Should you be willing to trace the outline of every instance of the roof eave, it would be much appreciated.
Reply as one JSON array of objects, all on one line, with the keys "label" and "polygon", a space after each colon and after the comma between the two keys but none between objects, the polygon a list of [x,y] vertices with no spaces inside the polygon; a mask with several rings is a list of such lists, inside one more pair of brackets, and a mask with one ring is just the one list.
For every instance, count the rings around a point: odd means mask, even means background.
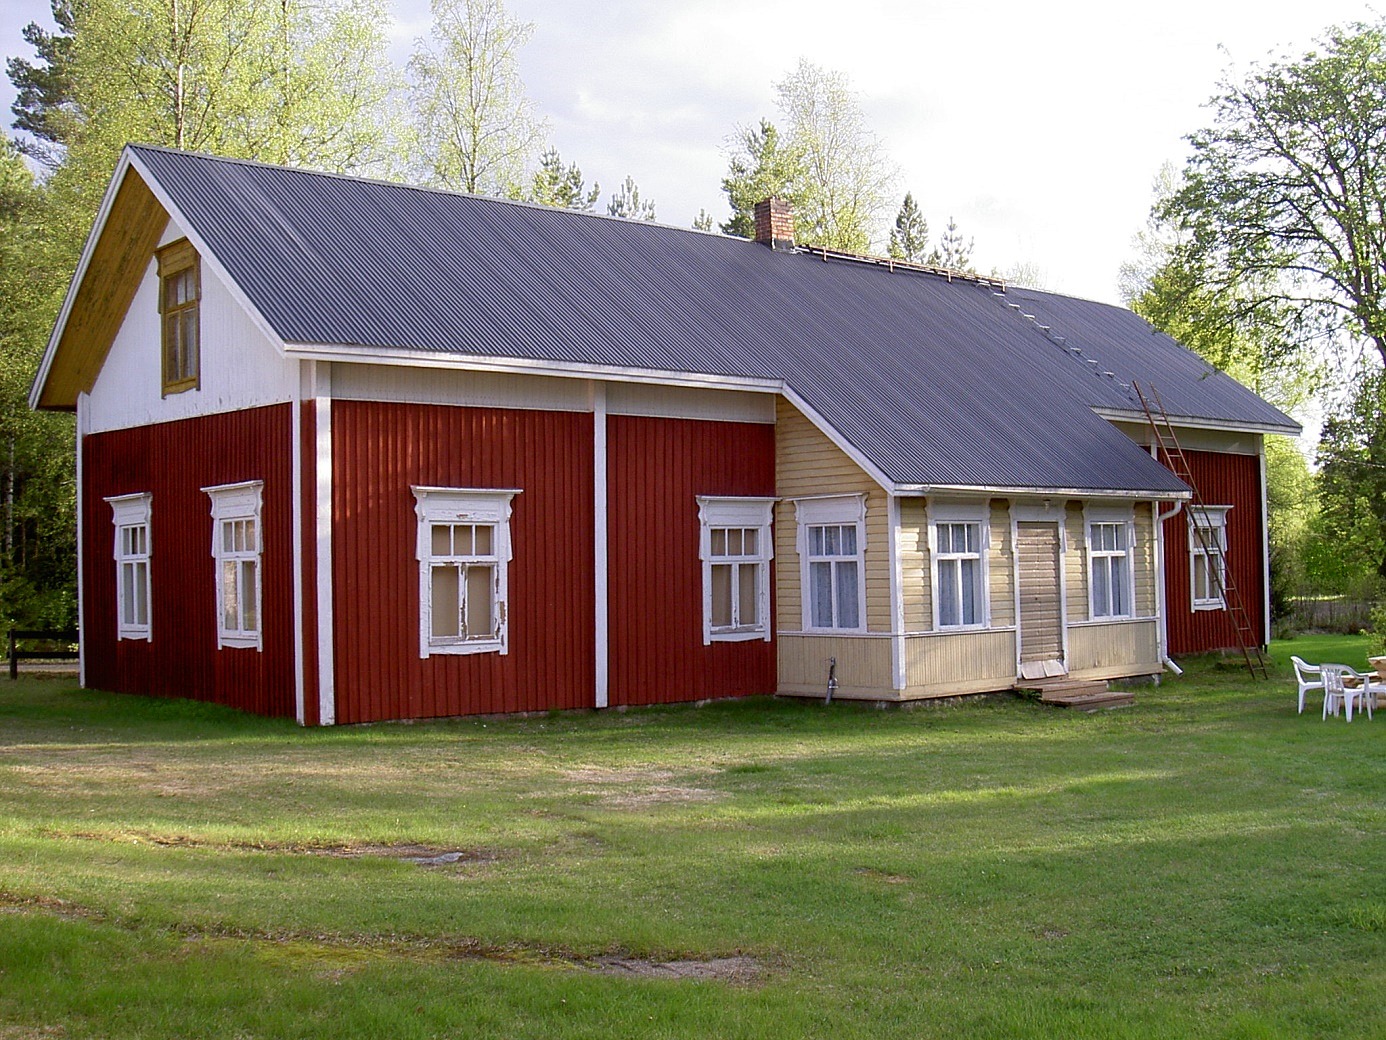
[{"label": "roof eave", "polygon": [[[1293,436],[1297,436],[1304,430],[1301,425],[1292,421],[1283,424],[1263,423],[1244,420],[1227,420],[1193,416],[1169,415],[1169,423],[1174,426],[1198,429]],[[1096,406],[1093,410],[1098,416],[1113,421],[1128,421],[1148,425],[1146,414],[1138,410],[1128,410]]]}]

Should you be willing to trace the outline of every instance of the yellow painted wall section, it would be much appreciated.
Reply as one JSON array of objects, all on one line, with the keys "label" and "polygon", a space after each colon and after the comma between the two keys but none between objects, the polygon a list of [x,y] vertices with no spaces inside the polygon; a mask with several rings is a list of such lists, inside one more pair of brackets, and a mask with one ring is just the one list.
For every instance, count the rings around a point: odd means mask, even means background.
[{"label": "yellow painted wall section", "polygon": [[932,586],[927,537],[927,517],[924,498],[903,498],[900,503],[901,527],[899,551],[901,572],[905,630],[909,632],[929,631],[932,627]]},{"label": "yellow painted wall section", "polygon": [[890,638],[877,637],[779,635],[778,640],[779,692],[825,696],[831,659],[836,658],[838,689],[835,695],[844,698],[894,699],[898,696],[893,690]]},{"label": "yellow painted wall section", "polygon": [[1069,674],[1076,678],[1105,678],[1158,673],[1160,669],[1157,639],[1157,623],[1152,620],[1101,625],[1090,625],[1069,629]]},{"label": "yellow painted wall section", "polygon": [[906,640],[905,654],[907,691],[910,695],[945,696],[988,689],[1004,689],[1011,686],[1016,675],[1015,632],[980,631],[954,634],[913,637]]},{"label": "yellow painted wall section", "polygon": [[1064,531],[1066,544],[1061,563],[1066,585],[1067,622],[1089,620],[1090,614],[1087,568],[1086,535],[1082,502],[1072,501],[1065,504]]},{"label": "yellow painted wall section", "polygon": [[[988,575],[991,619],[992,626],[1015,626],[1014,551],[1011,535],[1009,501],[1002,499],[992,499],[990,511],[991,547],[988,562]],[[1014,672],[1014,658],[1007,666]]]},{"label": "yellow painted wall section", "polygon": [[803,624],[800,561],[796,546],[796,513],[792,498],[832,494],[866,494],[866,537],[863,557],[868,631],[887,633],[891,631],[889,541],[889,519],[886,493],[871,477],[788,402],[781,398],[777,403],[776,428],[776,489],[782,501],[776,506],[776,582],[778,626],[781,631],[798,631]]},{"label": "yellow painted wall section", "polygon": [[1131,565],[1133,569],[1135,592],[1134,604],[1136,613],[1141,616],[1154,616],[1158,610],[1155,563],[1155,538],[1152,507],[1151,503],[1138,503],[1135,508],[1134,517],[1135,531]]}]

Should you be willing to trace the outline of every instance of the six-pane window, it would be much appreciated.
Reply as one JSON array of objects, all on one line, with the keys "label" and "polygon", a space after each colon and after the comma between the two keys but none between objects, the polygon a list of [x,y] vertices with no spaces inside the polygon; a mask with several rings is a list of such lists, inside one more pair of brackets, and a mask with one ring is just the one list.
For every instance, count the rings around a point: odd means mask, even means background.
[{"label": "six-pane window", "polygon": [[810,614],[812,629],[857,629],[861,627],[860,604],[860,582],[861,570],[857,523],[812,525],[807,528]]},{"label": "six-pane window", "polygon": [[1131,596],[1131,577],[1128,540],[1128,524],[1124,522],[1094,522],[1089,525],[1089,552],[1093,617],[1126,617],[1132,613]]},{"label": "six-pane window", "polygon": [[420,655],[508,652],[508,564],[511,554],[509,527],[512,497],[519,491],[412,487],[419,524],[415,549],[420,569],[419,605]]},{"label": "six-pane window", "polygon": [[114,558],[116,566],[117,639],[151,639],[150,606],[150,515],[151,497],[147,492],[106,498],[113,511],[114,537]]},{"label": "six-pane window", "polygon": [[1227,507],[1190,507],[1188,516],[1190,539],[1191,584],[1194,609],[1220,609],[1224,607],[1225,559],[1227,550],[1226,521]]},{"label": "six-pane window", "polygon": [[263,548],[261,512],[263,482],[259,481],[203,488],[210,498],[213,523],[212,552],[216,568],[218,647],[262,647],[261,602],[262,598],[261,557]]},{"label": "six-pane window", "polygon": [[774,499],[767,498],[698,496],[703,590],[703,642],[770,639],[770,562],[773,557],[771,527]]},{"label": "six-pane window", "polygon": [[935,560],[937,583],[936,590],[939,627],[953,627],[979,625],[985,621],[982,576],[982,525],[978,522],[937,522],[935,526]]}]

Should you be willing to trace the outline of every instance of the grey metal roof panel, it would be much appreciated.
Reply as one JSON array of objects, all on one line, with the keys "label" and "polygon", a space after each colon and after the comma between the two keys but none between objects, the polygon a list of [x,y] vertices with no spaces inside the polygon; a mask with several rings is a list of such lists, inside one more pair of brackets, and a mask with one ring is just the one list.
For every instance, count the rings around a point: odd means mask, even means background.
[{"label": "grey metal roof panel", "polygon": [[1030,314],[1032,326],[1049,326],[1053,334],[1064,338],[1064,347],[1077,347],[1081,353],[1069,357],[1085,368],[1113,372],[1115,380],[1096,377],[1079,384],[1094,407],[1140,412],[1141,406],[1135,394],[1119,385],[1139,378],[1143,389],[1153,385],[1170,416],[1224,423],[1279,428],[1290,434],[1299,432],[1299,424],[1232,378],[1128,309],[1059,294],[1024,288],[1009,288],[1004,301],[1018,305],[1017,319]]},{"label": "grey metal roof panel", "polygon": [[682,372],[781,381],[896,484],[1181,492],[1184,485],[1091,409],[1095,403],[1073,362],[975,284],[765,248],[750,242],[664,226],[142,147],[133,152],[283,341]]}]

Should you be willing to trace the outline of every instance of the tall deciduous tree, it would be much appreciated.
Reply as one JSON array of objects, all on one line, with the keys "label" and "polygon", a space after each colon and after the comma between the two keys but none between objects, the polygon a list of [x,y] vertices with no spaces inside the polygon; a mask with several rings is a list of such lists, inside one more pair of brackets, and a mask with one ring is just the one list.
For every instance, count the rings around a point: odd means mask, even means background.
[{"label": "tall deciduous tree", "polygon": [[845,76],[802,59],[794,70],[775,86],[778,104],[786,126],[792,152],[802,156],[805,174],[795,193],[796,226],[806,228],[808,241],[816,245],[853,252],[868,251],[885,208],[896,174],[879,138],[869,129],[858,99]]},{"label": "tall deciduous tree", "polygon": [[911,193],[907,192],[889,235],[888,254],[891,258],[913,262],[922,262],[927,255],[929,230],[927,221],[918,207]]},{"label": "tall deciduous tree", "polygon": [[592,212],[600,194],[600,186],[594,182],[590,189],[586,188],[583,174],[575,162],[565,167],[560,154],[556,148],[550,147],[542,155],[538,169],[533,176],[530,201],[552,206]]},{"label": "tall deciduous tree", "polygon": [[804,180],[806,172],[802,154],[782,140],[778,130],[769,120],[762,119],[756,127],[739,127],[730,148],[728,171],[721,184],[732,210],[731,218],[720,225],[723,233],[753,239],[755,230],[754,207],[758,202],[774,197],[790,202],[796,210],[796,224],[807,219],[799,213],[798,189]]},{"label": "tall deciduous tree", "polygon": [[1386,376],[1379,372],[1361,381],[1347,406],[1325,420],[1319,446],[1317,479],[1320,508],[1318,535],[1337,566],[1347,565],[1348,571],[1369,569],[1386,579],[1386,412],[1382,406],[1386,388]]},{"label": "tall deciduous tree", "polygon": [[1188,252],[1213,289],[1239,317],[1274,307],[1277,319],[1294,319],[1287,331],[1301,342],[1313,336],[1337,337],[1343,330],[1371,344],[1386,362],[1386,23],[1329,29],[1319,48],[1295,60],[1279,60],[1255,67],[1244,80],[1226,80],[1212,103],[1213,121],[1189,137],[1193,148],[1182,187],[1167,204],[1166,215],[1191,229]]},{"label": "tall deciduous tree", "polygon": [[649,199],[642,199],[636,182],[628,175],[623,182],[619,191],[613,194],[607,208],[608,216],[652,221],[656,219],[655,202]]},{"label": "tall deciduous tree", "polygon": [[415,119],[415,146],[423,163],[422,175],[431,183],[470,192],[499,195],[522,195],[526,168],[539,152],[545,130],[527,97],[519,74],[518,51],[531,37],[534,25],[517,21],[509,15],[502,0],[432,0],[433,26],[429,38],[418,40],[409,63],[411,103]]}]

